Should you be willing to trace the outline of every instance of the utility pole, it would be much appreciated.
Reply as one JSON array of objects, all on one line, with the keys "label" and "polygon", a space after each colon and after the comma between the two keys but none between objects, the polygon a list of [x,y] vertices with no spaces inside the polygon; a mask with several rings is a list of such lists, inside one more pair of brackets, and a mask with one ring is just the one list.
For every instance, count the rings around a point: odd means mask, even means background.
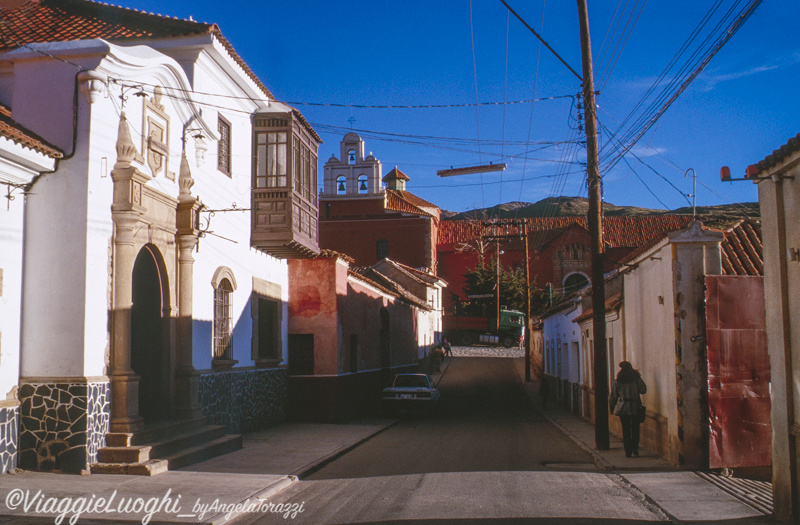
[{"label": "utility pole", "polygon": [[531,296],[530,283],[529,254],[529,242],[528,221],[523,218],[523,230],[522,234],[524,238],[525,264],[525,279],[526,299],[524,336],[525,366],[525,382],[531,382],[531,327],[532,323],[531,316]]},{"label": "utility pole", "polygon": [[608,370],[605,316],[604,259],[601,182],[598,161],[596,110],[587,0],[577,0],[580,23],[581,50],[582,54],[583,92],[587,154],[587,182],[589,197],[589,208],[587,220],[591,239],[592,293],[594,352],[595,418],[595,445],[598,450],[609,450]]},{"label": "utility pole", "polygon": [[[498,266],[499,268],[499,245],[500,241],[508,242],[522,239],[524,243],[525,285],[526,294],[525,301],[525,324],[523,328],[523,334],[525,350],[525,381],[529,382],[531,378],[531,372],[530,368],[531,362],[531,298],[530,281],[529,260],[528,223],[526,219],[508,221],[490,220],[483,223],[482,240],[497,242]],[[498,330],[499,328],[499,309],[498,311]]]},{"label": "utility pole", "polygon": [[496,309],[496,324],[495,328],[498,334],[499,333],[500,327],[501,295],[501,281],[500,258],[500,248],[499,239],[496,242],[496,296],[497,300]]}]

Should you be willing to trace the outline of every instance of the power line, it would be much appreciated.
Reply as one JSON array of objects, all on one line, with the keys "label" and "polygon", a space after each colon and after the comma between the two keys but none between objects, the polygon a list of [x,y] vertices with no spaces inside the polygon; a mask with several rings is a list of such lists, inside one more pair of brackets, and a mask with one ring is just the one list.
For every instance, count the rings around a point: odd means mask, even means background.
[{"label": "power line", "polygon": [[569,71],[573,73],[579,81],[583,82],[582,76],[575,71],[534,29],[518,14],[511,8],[505,0],[500,0],[503,5],[538,39],[539,39],[556,58],[566,66]]},{"label": "power line", "polygon": [[[621,141],[624,146],[614,157],[607,161],[608,167],[604,171],[611,169],[627,151],[629,151],[660,118],[677,98],[680,94],[684,92],[710,61],[720,50],[736,33],[751,16],[763,0],[751,0],[747,6],[739,12],[735,19],[728,26],[724,33],[717,38],[715,43],[690,73],[686,74],[679,73],[674,76],[672,80],[651,105],[649,109],[638,119],[636,124],[628,129]],[[682,67],[681,71],[689,68],[690,62],[699,54],[700,48],[692,54],[688,63]],[[722,20],[715,27],[720,27],[734,8],[731,8]],[[655,104],[666,98],[659,109],[655,111]],[[670,93],[672,87],[680,82],[679,87]],[[694,40],[698,33],[697,29],[689,41]],[[623,121],[623,125],[631,118],[633,112]],[[707,23],[708,17],[701,23],[701,27]],[[708,42],[712,36],[708,35],[704,42]],[[644,97],[637,106],[637,108],[642,104]],[[665,72],[672,68],[670,64]],[[716,11],[718,4],[711,11]],[[671,64],[675,64],[674,58]],[[653,88],[648,91],[649,95]],[[688,45],[684,44],[683,49]]]}]

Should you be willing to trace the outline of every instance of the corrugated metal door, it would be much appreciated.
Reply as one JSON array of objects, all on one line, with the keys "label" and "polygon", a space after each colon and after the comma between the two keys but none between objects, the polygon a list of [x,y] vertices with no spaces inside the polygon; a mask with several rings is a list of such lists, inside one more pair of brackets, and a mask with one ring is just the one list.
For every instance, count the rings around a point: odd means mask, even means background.
[{"label": "corrugated metal door", "polygon": [[708,363],[709,445],[709,467],[714,468],[725,468],[767,466],[771,464],[770,383],[769,357],[767,349],[763,278],[754,276],[706,276],[706,336]]}]

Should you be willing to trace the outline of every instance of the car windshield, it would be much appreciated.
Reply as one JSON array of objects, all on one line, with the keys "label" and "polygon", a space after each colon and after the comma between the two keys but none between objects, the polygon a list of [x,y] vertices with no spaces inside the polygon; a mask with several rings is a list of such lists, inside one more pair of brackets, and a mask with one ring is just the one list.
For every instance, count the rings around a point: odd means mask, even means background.
[{"label": "car windshield", "polygon": [[411,375],[407,376],[401,375],[395,376],[394,387],[401,387],[424,388],[429,387],[428,379],[424,376],[419,376]]}]

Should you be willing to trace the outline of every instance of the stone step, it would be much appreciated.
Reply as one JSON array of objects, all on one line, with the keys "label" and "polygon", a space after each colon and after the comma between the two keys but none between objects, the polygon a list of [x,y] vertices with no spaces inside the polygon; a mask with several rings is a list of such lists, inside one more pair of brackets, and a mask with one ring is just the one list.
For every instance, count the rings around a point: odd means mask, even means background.
[{"label": "stone step", "polygon": [[141,463],[151,459],[151,446],[107,446],[98,449],[97,460],[101,463]]},{"label": "stone step", "polygon": [[208,424],[205,416],[184,420],[150,423],[142,430],[131,433],[107,433],[106,438],[107,446],[98,450],[98,462],[90,466],[91,473],[105,473],[153,475],[204,460],[214,456],[240,449],[242,445],[242,435],[226,435],[224,426]]},{"label": "stone step", "polygon": [[151,453],[151,457],[158,458],[164,458],[180,450],[188,448],[221,438],[225,435],[225,427],[220,425],[209,425],[197,429],[193,429],[183,433],[169,436],[159,440],[147,443],[152,448]]},{"label": "stone step", "polygon": [[165,458],[169,463],[169,468],[174,470],[183,467],[223,454],[237,450],[242,449],[242,436],[238,435],[228,434],[209,442],[180,451],[170,455]]},{"label": "stone step", "polygon": [[163,473],[168,471],[169,461],[162,459],[150,459],[146,461],[133,463],[95,463],[91,465],[90,470],[92,474],[118,474],[141,475],[151,476]]},{"label": "stone step", "polygon": [[205,416],[201,416],[196,418],[151,423],[147,423],[143,429],[132,433],[130,445],[143,445],[162,440],[178,434],[182,434],[192,430],[198,429],[207,426],[207,420]]}]

